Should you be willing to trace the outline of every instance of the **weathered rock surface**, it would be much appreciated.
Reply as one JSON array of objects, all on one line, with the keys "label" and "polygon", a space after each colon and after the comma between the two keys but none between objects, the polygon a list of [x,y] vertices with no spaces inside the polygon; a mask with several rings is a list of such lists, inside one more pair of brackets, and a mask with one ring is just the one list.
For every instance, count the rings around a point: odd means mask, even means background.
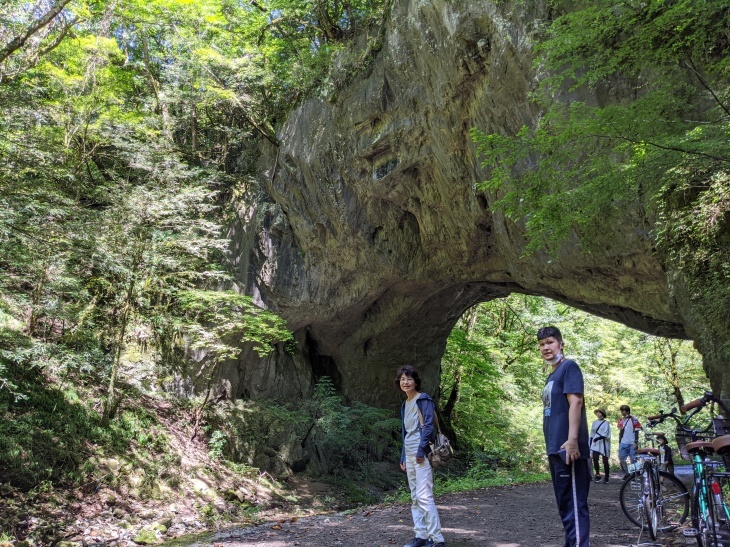
[{"label": "weathered rock surface", "polygon": [[[522,257],[525,242],[522,228],[489,208],[495,197],[475,190],[476,184],[485,179],[469,135],[470,128],[508,133],[533,122],[539,114],[527,99],[534,84],[530,37],[531,7],[507,8],[487,2],[395,0],[381,48],[366,71],[328,97],[308,100],[293,112],[279,133],[281,148],[265,150],[259,181],[266,195],[241,215],[256,222],[239,226],[235,239],[240,286],[286,318],[296,333],[301,353],[293,356],[280,352],[262,361],[247,351],[227,373],[236,396],[297,398],[309,393],[314,378],[328,373],[348,398],[379,406],[393,405],[400,399],[391,382],[396,366],[412,362],[422,369],[426,388],[433,391],[446,338],[460,315],[474,304],[516,292],[547,296],[645,331],[666,336],[687,337],[686,321],[692,314],[678,308],[662,265],[654,256],[644,211],[627,211],[621,222],[602,227],[606,240],[601,253],[584,254],[576,240],[555,260],[540,254]],[[722,385],[718,374],[712,378],[716,389]]]}]

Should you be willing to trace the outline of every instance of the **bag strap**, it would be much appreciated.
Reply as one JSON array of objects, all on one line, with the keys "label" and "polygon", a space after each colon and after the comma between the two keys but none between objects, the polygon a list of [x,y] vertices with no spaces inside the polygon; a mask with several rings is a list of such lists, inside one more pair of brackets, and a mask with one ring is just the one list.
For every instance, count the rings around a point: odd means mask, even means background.
[{"label": "bag strap", "polygon": [[[435,402],[434,404],[434,419],[436,424],[436,428],[438,433],[441,434],[440,426],[437,413],[436,414]],[[417,401],[416,403],[416,407],[419,417],[420,424],[423,429],[424,426],[424,419],[419,407],[418,406]]]}]

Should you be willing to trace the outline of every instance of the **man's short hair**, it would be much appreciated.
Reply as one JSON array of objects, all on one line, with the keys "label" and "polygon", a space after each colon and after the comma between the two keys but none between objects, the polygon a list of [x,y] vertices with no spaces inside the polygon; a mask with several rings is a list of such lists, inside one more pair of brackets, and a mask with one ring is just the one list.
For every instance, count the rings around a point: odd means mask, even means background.
[{"label": "man's short hair", "polygon": [[620,411],[625,411],[630,413],[630,407],[627,405],[621,405],[620,407]]},{"label": "man's short hair", "polygon": [[537,333],[537,337],[538,341],[542,340],[549,337],[553,337],[562,343],[562,336],[560,331],[557,327],[551,326],[546,326],[538,329]]}]

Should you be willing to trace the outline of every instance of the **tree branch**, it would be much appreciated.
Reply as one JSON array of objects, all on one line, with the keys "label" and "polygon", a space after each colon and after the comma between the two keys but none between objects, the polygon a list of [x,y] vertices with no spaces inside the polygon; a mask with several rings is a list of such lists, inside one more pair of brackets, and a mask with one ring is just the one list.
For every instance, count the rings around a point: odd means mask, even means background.
[{"label": "tree branch", "polygon": [[14,38],[4,47],[0,51],[0,63],[5,60],[16,51],[24,46],[28,39],[52,22],[61,12],[64,8],[72,0],[57,0],[51,8],[39,19],[30,25],[23,34]]},{"label": "tree branch", "polygon": [[250,4],[252,5],[264,13],[268,13],[268,10],[257,2],[255,1],[257,0],[250,0]]},{"label": "tree branch", "polygon": [[690,56],[688,56],[687,61],[689,66],[692,70],[702,86],[710,93],[722,110],[730,117],[730,110],[724,105],[720,99],[705,81],[697,69]]},{"label": "tree branch", "polygon": [[36,53],[28,65],[9,75],[7,73],[3,74],[0,70],[0,85],[9,83],[15,80],[15,78],[24,71],[35,66],[43,56],[55,49],[63,40],[74,25],[79,21],[79,17],[75,17],[65,25],[50,44]]},{"label": "tree branch", "polygon": [[75,25],[79,22],[79,18],[75,15],[71,20],[67,22],[54,39],[49,45],[42,49],[38,52],[37,57],[39,58],[47,54],[58,46],[68,33],[71,29]]},{"label": "tree branch", "polygon": [[652,141],[641,139],[635,139],[620,135],[613,135],[587,134],[586,136],[594,138],[598,138],[622,140],[635,144],[647,144],[656,148],[663,150],[678,152],[690,155],[705,157],[716,161],[725,162],[729,162],[730,158],[716,156],[702,152],[684,149],[679,147],[661,145]]}]

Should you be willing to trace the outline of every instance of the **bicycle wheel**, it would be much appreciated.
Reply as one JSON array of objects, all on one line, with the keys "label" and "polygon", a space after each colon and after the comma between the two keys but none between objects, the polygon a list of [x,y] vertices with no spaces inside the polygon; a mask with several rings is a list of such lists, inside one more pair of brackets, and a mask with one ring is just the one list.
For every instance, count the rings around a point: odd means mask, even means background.
[{"label": "bicycle wheel", "polygon": [[[727,547],[730,543],[730,537],[722,532],[716,532],[708,527],[703,530],[702,538],[703,536],[703,547]],[[698,545],[700,544],[698,539]]]},{"label": "bicycle wheel", "polygon": [[[690,497],[688,491],[679,479],[673,475],[659,471],[659,495],[656,501],[657,515],[657,531],[666,531],[680,526],[686,519],[689,513],[689,507]],[[626,516],[635,526],[641,527],[647,523],[641,521],[645,519],[643,492],[641,484],[641,477],[634,474],[624,480],[620,490],[620,505],[623,512]]]},{"label": "bicycle wheel", "polygon": [[727,495],[730,494],[730,476],[724,473],[716,473],[713,478],[719,487],[716,491],[716,487],[711,484],[711,492],[720,494],[717,500],[713,494],[713,511],[716,534],[714,538],[718,547],[726,547],[730,546],[730,500]]},{"label": "bicycle wheel", "polygon": [[643,507],[644,503],[643,495],[643,491],[641,483],[641,475],[632,472],[623,482],[620,489],[620,505],[622,510],[626,516],[635,526],[642,527],[643,525],[644,511]]},{"label": "bicycle wheel", "polygon": [[698,536],[697,542],[700,547],[726,547],[730,546],[730,534],[722,531],[718,530],[714,523],[710,522],[703,530],[701,535],[702,539],[702,544]]},{"label": "bicycle wheel", "polygon": [[655,478],[651,468],[647,466],[644,469],[642,479],[644,486],[644,504],[643,504],[646,527],[649,536],[652,541],[656,540],[657,536],[658,523],[657,502],[659,493]]},{"label": "bicycle wheel", "polygon": [[723,534],[717,529],[715,519],[713,515],[714,510],[712,501],[708,496],[705,502],[707,507],[707,511],[704,515],[700,509],[699,501],[693,501],[693,510],[692,523],[697,532],[696,540],[698,547],[723,547],[728,544],[722,541]]},{"label": "bicycle wheel", "polygon": [[683,483],[675,476],[667,472],[659,471],[659,493],[657,501],[658,531],[664,531],[676,528],[682,524],[686,519],[689,513],[690,499],[689,493]]},{"label": "bicycle wheel", "polygon": [[721,497],[718,501],[711,493],[707,498],[708,509],[706,520],[700,519],[701,531],[701,535],[704,547],[726,547],[730,546],[730,529],[725,508],[725,502]]}]

